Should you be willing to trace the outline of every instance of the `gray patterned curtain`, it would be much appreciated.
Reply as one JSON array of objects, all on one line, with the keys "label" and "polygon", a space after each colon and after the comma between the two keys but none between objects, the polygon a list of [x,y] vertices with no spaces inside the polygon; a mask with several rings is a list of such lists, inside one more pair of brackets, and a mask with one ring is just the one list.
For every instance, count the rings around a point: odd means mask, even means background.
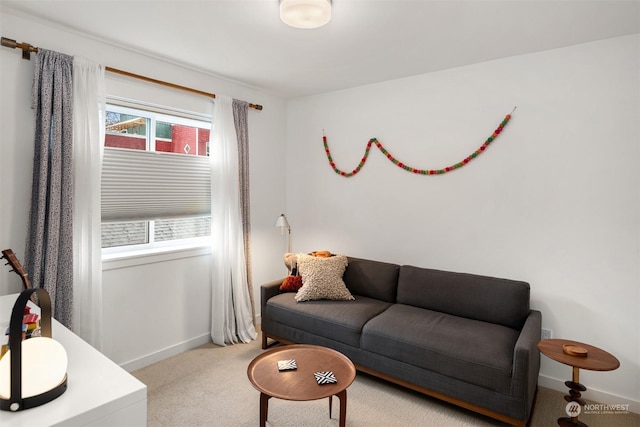
[{"label": "gray patterned curtain", "polygon": [[237,136],[238,146],[239,178],[240,202],[240,206],[242,221],[244,248],[247,277],[247,282],[253,317],[251,318],[255,319],[255,308],[252,281],[250,233],[250,199],[249,176],[249,157],[248,134],[248,112],[249,102],[233,99],[233,109],[234,123]]},{"label": "gray patterned curtain", "polygon": [[72,84],[73,57],[40,48],[35,57],[32,93],[32,107],[35,111],[35,125],[33,179],[29,225],[26,245],[25,262],[32,286],[44,288],[49,294],[52,302],[53,316],[65,326],[71,327],[72,313],[73,278],[72,227],[73,193],[72,158],[73,153]]}]

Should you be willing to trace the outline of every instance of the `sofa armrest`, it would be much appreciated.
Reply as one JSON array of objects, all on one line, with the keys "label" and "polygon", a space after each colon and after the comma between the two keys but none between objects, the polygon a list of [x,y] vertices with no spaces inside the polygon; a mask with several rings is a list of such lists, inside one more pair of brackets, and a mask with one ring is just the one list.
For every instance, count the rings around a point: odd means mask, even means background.
[{"label": "sofa armrest", "polygon": [[285,278],[280,279],[274,280],[261,285],[261,314],[264,313],[267,300],[276,295],[280,293],[279,288]]},{"label": "sofa armrest", "polygon": [[522,398],[528,405],[524,409],[523,419],[526,420],[529,418],[536,390],[540,366],[540,354],[537,345],[541,338],[541,312],[536,310],[531,310],[525,322],[515,346],[513,364],[513,382],[512,395]]},{"label": "sofa armrest", "polygon": [[262,349],[267,349],[267,335],[265,331],[268,326],[270,322],[266,309],[266,305],[268,300],[273,297],[281,293],[279,289],[284,279],[284,278],[275,280],[262,284],[260,290],[261,306],[261,321]]}]

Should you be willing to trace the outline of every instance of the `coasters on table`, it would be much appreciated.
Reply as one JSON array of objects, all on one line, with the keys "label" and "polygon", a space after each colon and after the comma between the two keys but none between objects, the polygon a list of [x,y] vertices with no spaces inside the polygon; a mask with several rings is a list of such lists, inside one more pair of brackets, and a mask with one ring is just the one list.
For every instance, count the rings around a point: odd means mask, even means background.
[{"label": "coasters on table", "polygon": [[314,375],[316,380],[319,385],[330,384],[337,383],[337,380],[332,371],[327,371],[325,372],[315,372]]},{"label": "coasters on table", "polygon": [[295,360],[293,359],[289,359],[291,360],[281,360],[277,362],[278,367],[279,371],[291,370],[295,370],[297,369],[297,365]]}]

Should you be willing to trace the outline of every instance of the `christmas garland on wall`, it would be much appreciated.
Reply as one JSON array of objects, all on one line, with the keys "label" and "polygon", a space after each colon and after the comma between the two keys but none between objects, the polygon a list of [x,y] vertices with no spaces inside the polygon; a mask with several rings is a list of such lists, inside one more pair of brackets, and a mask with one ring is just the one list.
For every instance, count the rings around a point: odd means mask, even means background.
[{"label": "christmas garland on wall", "polygon": [[494,131],[479,148],[459,162],[447,167],[440,169],[420,169],[409,166],[397,160],[382,144],[377,138],[371,138],[367,143],[364,155],[357,167],[350,172],[346,172],[338,168],[333,160],[328,144],[326,135],[323,130],[323,142],[326,155],[330,165],[336,173],[344,177],[351,177],[358,173],[364,165],[368,157],[372,144],[375,144],[378,149],[395,165],[409,172],[424,175],[440,175],[460,168],[485,151],[488,146],[497,138],[509,122],[516,107],[515,106],[511,113],[506,115],[503,120]]}]

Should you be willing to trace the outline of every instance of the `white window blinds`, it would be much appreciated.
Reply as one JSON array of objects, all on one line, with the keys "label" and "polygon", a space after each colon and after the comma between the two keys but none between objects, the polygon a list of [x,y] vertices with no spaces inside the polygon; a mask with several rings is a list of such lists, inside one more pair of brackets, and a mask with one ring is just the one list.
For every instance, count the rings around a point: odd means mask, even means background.
[{"label": "white window blinds", "polygon": [[206,156],[199,156],[114,148],[104,148],[104,154],[102,176],[102,222],[115,221],[150,220],[155,219],[210,215],[211,198],[210,189],[210,158]]}]

